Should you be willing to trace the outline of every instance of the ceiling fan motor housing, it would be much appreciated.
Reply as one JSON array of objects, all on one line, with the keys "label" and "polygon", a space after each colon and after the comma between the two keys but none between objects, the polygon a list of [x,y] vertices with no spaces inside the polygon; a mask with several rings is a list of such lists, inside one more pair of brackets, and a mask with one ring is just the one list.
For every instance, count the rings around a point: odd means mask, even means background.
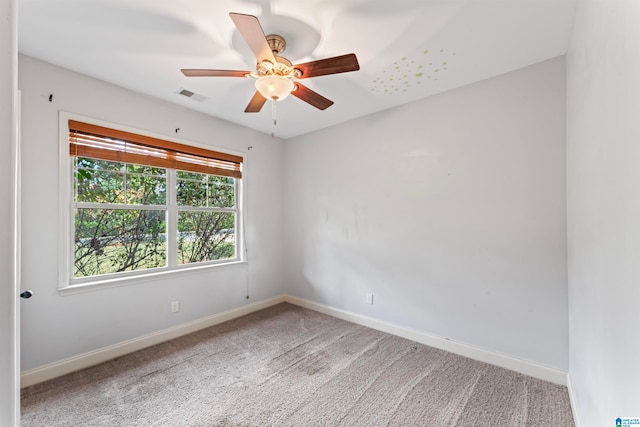
[{"label": "ceiling fan motor housing", "polygon": [[286,40],[282,36],[275,34],[266,35],[266,39],[272,51],[276,56],[281,53],[285,51],[286,47]]}]

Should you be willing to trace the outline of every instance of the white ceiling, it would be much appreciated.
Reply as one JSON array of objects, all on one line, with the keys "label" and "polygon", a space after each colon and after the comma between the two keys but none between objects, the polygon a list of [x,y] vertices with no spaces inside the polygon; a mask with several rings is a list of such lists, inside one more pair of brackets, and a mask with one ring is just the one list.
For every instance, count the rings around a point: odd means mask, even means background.
[{"label": "white ceiling", "polygon": [[[255,59],[233,25],[229,11],[258,16],[265,34],[278,33],[287,39],[287,50],[281,54],[295,64],[353,52],[357,55],[361,69],[355,72],[306,79],[305,85],[336,103],[323,112],[292,96],[278,103],[276,135],[286,139],[494,76],[566,53],[577,0],[54,0],[19,0],[19,52],[142,93],[270,134],[272,129],[270,104],[265,105],[260,113],[243,113],[255,90],[252,79],[226,77],[189,78],[182,75],[180,68],[204,68],[246,70],[255,70]],[[187,98],[177,93],[183,88],[196,93],[197,97]]]}]

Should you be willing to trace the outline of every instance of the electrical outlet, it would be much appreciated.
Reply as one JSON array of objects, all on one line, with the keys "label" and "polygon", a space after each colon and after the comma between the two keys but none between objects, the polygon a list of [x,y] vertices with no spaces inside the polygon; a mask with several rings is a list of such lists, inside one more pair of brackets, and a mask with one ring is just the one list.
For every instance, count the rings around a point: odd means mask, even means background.
[{"label": "electrical outlet", "polygon": [[171,304],[171,311],[172,313],[176,313],[180,311],[179,301],[172,301]]},{"label": "electrical outlet", "polygon": [[373,304],[373,294],[371,293],[366,293],[366,302],[371,305]]}]

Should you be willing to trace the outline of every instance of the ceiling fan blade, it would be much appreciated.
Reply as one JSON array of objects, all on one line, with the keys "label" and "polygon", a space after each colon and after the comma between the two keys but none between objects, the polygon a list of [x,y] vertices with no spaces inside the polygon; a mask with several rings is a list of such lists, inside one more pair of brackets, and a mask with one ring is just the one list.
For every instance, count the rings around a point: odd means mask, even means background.
[{"label": "ceiling fan blade", "polygon": [[276,60],[272,51],[267,41],[262,28],[258,20],[255,16],[236,13],[230,13],[229,15],[234,22],[240,33],[256,57],[259,63],[266,60],[276,65]]},{"label": "ceiling fan blade", "polygon": [[252,72],[249,71],[229,70],[200,69],[181,69],[183,74],[188,77],[244,77]]},{"label": "ceiling fan blade", "polygon": [[318,60],[292,66],[296,69],[300,70],[302,74],[299,78],[303,79],[306,78],[341,73],[355,71],[360,69],[355,53]]},{"label": "ceiling fan blade", "polygon": [[295,88],[290,94],[300,99],[321,110],[324,110],[334,104],[334,102],[322,96],[316,92],[297,82],[295,84]]},{"label": "ceiling fan blade", "polygon": [[245,110],[246,113],[252,113],[259,112],[267,100],[265,97],[260,94],[257,90],[247,106]]}]

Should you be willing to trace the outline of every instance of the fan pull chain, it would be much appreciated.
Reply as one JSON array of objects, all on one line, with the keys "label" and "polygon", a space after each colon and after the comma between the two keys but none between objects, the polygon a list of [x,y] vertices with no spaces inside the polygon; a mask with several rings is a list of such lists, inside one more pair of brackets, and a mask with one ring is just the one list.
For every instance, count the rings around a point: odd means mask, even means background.
[{"label": "fan pull chain", "polygon": [[276,114],[276,100],[272,100],[272,130],[271,134],[272,138],[275,137],[275,126],[277,125]]}]

